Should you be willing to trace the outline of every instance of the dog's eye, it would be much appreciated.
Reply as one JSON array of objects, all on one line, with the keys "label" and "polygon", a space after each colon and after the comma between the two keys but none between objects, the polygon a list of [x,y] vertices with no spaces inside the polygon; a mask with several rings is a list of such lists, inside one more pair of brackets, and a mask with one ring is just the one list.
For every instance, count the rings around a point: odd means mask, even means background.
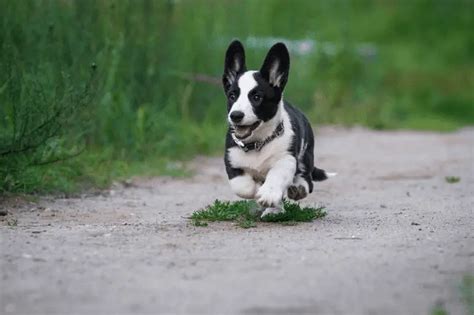
[{"label": "dog's eye", "polygon": [[256,94],[252,96],[252,98],[254,102],[258,102],[262,99],[260,95]]},{"label": "dog's eye", "polygon": [[228,95],[229,100],[234,101],[236,100],[236,94],[232,92]]}]

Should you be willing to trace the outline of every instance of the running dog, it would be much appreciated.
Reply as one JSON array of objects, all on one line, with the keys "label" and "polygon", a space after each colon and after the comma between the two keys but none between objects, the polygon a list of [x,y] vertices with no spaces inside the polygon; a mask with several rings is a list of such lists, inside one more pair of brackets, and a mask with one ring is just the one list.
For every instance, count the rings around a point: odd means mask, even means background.
[{"label": "running dog", "polygon": [[282,200],[286,197],[295,200],[305,198],[313,189],[313,181],[322,181],[335,174],[326,172],[314,166],[314,138],[311,126],[303,113],[283,99],[283,91],[288,80],[290,61],[288,49],[283,43],[276,43],[269,51],[259,71],[248,71],[246,68],[244,48],[240,41],[236,40],[231,43],[226,52],[224,72],[222,80],[227,102],[229,128],[226,136],[225,155],[224,159],[227,173],[233,192],[244,199],[255,199],[264,209],[262,216],[272,213],[284,212]]}]

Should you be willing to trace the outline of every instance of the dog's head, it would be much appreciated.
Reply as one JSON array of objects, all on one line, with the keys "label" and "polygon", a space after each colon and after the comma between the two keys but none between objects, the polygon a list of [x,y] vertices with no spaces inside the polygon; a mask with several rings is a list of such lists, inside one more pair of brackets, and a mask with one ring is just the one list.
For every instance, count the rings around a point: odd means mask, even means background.
[{"label": "dog's head", "polygon": [[240,140],[244,141],[251,138],[254,133],[277,114],[283,91],[288,79],[289,67],[289,54],[286,46],[282,43],[275,44],[269,51],[259,71],[247,71],[245,61],[245,51],[240,41],[234,40],[227,49],[225,60],[225,65],[223,77],[223,84],[228,103],[228,121],[235,136]]}]

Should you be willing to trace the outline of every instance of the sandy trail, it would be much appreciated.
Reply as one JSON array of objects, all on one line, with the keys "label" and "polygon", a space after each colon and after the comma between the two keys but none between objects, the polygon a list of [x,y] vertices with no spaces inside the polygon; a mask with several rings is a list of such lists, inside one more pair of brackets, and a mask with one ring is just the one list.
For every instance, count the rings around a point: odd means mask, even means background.
[{"label": "sandy trail", "polygon": [[[99,195],[65,199],[45,197],[35,203],[3,204],[11,213],[0,221],[0,313],[31,314],[168,313],[233,314],[429,314],[436,303],[442,303],[451,314],[466,313],[459,290],[463,276],[474,273],[474,236],[471,229],[474,224],[474,129],[464,129],[455,133],[377,132],[360,129],[323,128],[318,132],[316,148],[317,166],[340,173],[337,177],[316,185],[315,191],[302,203],[312,205],[324,205],[329,213],[323,220],[291,226],[264,224],[252,229],[242,229],[230,223],[216,223],[204,228],[191,226],[185,216],[217,199],[235,199],[227,183],[221,158],[198,158],[193,164],[197,175],[187,179],[156,178],[135,180],[131,187],[116,187]],[[444,178],[452,175],[461,177],[460,183],[448,184]],[[7,226],[14,219],[18,220],[17,226]]]}]

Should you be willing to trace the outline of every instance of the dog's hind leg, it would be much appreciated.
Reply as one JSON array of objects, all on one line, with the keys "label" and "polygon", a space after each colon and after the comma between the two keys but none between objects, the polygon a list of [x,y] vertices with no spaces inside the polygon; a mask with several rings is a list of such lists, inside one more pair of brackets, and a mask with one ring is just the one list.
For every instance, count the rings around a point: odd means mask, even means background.
[{"label": "dog's hind leg", "polygon": [[299,200],[305,198],[312,189],[312,183],[306,179],[300,174],[296,174],[292,185],[288,187],[287,193],[287,197],[293,200]]},{"label": "dog's hind leg", "polygon": [[253,199],[260,185],[256,183],[251,175],[244,173],[243,175],[237,176],[230,179],[230,185],[233,192],[240,197],[246,199]]}]

